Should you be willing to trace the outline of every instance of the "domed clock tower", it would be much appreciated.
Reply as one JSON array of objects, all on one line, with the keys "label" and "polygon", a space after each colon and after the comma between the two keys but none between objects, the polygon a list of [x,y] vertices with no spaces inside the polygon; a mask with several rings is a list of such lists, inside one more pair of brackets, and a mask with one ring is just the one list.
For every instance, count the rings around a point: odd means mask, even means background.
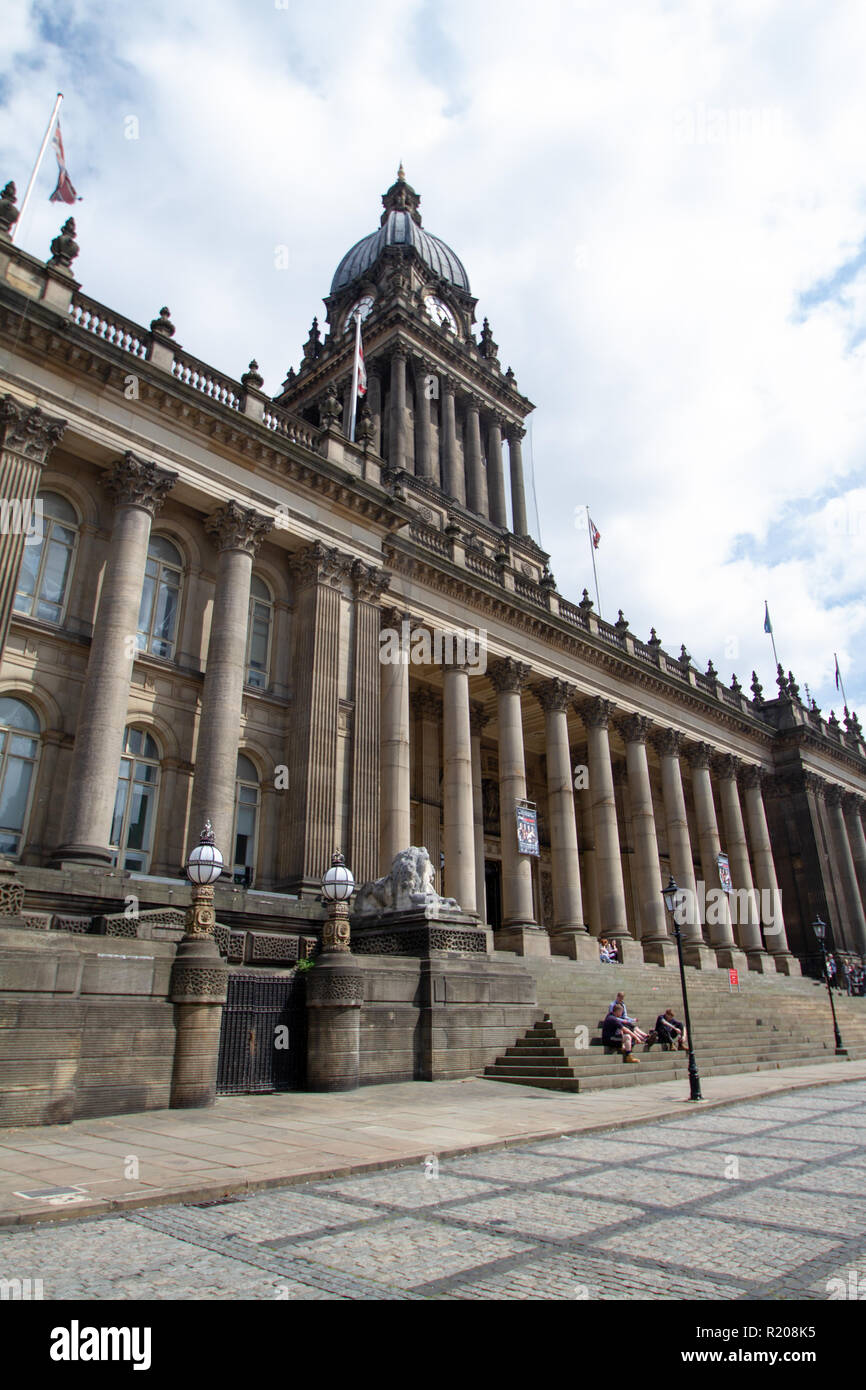
[{"label": "domed clock tower", "polygon": [[[314,318],[298,373],[291,369],[276,401],[317,424],[342,412],[343,431],[348,434],[355,315],[361,318],[368,393],[359,415],[356,439],[382,456],[392,479],[412,480],[411,491],[446,506],[452,519],[528,538],[521,446],[525,419],[534,406],[517,389],[513,371],[503,371],[487,319],[477,341],[473,333],[476,304],[464,266],[450,247],[422,227],[419,196],[407,182],[401,165],[395,182],[382,197],[383,209],[379,228],[356,243],[339,262],[326,300],[327,330],[324,339]],[[503,440],[509,446],[511,514],[509,519],[503,465]]]}]

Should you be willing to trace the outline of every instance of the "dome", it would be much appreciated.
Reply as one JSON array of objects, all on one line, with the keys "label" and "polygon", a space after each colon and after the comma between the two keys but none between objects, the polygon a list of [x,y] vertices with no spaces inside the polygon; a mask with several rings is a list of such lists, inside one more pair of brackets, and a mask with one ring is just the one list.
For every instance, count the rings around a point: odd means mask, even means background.
[{"label": "dome", "polygon": [[462,262],[445,242],[423,230],[418,205],[421,199],[408,184],[401,164],[396,182],[382,198],[384,208],[379,229],[356,243],[342,259],[332,280],[331,293],[336,293],[370,270],[387,247],[412,247],[432,272],[468,294],[470,290],[468,276]]}]

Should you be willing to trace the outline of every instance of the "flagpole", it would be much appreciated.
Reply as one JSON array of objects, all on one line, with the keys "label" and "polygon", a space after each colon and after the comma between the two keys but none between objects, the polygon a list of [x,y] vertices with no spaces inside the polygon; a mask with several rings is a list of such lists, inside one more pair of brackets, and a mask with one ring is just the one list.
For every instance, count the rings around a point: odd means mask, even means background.
[{"label": "flagpole", "polygon": [[42,162],[55,125],[59,115],[59,111],[63,98],[63,93],[58,93],[50,119],[19,210],[19,216],[9,235],[13,240],[16,232],[21,224]]},{"label": "flagpole", "polygon": [[595,547],[593,542],[592,529],[592,524],[588,504],[586,507],[588,536],[590,547],[596,595],[596,600],[599,618],[602,616],[595,556]]},{"label": "flagpole", "polygon": [[834,657],[836,664],[836,673],[838,680],[838,684],[842,694],[844,708],[846,712],[848,711],[847,700],[838,660],[838,655],[834,651]]},{"label": "flagpole", "polygon": [[771,620],[769,620],[768,607],[768,602],[765,598],[765,612],[769,626],[769,634],[771,637],[771,641],[774,654],[775,667],[778,672],[779,663],[775,645],[774,635]]},{"label": "flagpole", "polygon": [[360,314],[354,314],[356,326],[355,341],[353,361],[353,370],[350,415],[350,442],[354,443],[355,439],[356,414],[357,408],[360,353],[360,327],[361,323]]}]

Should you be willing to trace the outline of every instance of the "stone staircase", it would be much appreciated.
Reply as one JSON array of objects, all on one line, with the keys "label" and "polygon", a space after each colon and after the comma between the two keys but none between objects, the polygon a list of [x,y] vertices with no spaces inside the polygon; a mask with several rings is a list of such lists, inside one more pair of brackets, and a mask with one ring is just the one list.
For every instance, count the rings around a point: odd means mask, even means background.
[{"label": "stone staircase", "polygon": [[[647,1032],[669,1004],[678,1018],[683,1016],[678,973],[650,965],[619,966],[527,957],[522,962],[536,978],[540,1020],[484,1072],[485,1077],[513,1084],[527,1084],[553,1090],[577,1091],[639,1084],[687,1076],[687,1053],[662,1050],[659,1045],[637,1048],[640,1065],[626,1065],[619,1054],[605,1054],[597,1027],[616,991],[623,990],[629,1011]],[[846,1057],[836,1057],[827,987],[810,980],[752,973],[741,977],[741,992],[730,992],[727,971],[686,969],[694,1045],[701,1077],[833,1062],[844,1065]],[[866,1058],[866,1000],[834,995],[840,1029],[849,1058]],[[496,956],[514,958],[511,952],[494,952]]]}]

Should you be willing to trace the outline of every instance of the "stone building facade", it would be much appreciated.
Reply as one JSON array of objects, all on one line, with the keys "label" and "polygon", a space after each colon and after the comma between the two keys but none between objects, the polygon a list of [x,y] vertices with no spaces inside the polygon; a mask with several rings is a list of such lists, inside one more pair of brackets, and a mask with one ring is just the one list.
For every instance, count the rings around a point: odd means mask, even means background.
[{"label": "stone building facade", "polygon": [[[820,912],[841,951],[866,954],[866,748],[856,714],[825,718],[781,669],[772,698],[754,680],[749,694],[647,638],[562,595],[527,522],[521,443],[531,405],[502,364],[486,318],[476,339],[470,281],[456,254],[423,227],[417,195],[401,173],[382,199],[381,225],[342,258],[326,300],[326,334],[314,322],[299,366],[270,400],[255,363],[236,381],[182,349],[167,307],[146,327],[88,298],[74,278],[75,226],[68,221],[44,263],[13,244],[14,188],[0,198],[0,741],[0,852],[15,863],[34,926],[185,902],[182,863],[208,817],[228,865],[217,891],[218,918],[231,930],[230,961],[286,963],[310,950],[320,930],[319,882],[338,844],[359,883],[377,877],[408,844],[426,844],[441,875],[437,886],[488,925],[500,950],[597,958],[596,936],[618,940],[623,957],[670,967],[676,958],[660,890],[670,871],[699,905],[684,929],[691,964],[791,973],[814,947],[810,923]],[[361,315],[368,388],[352,442],[349,408],[355,314]],[[537,812],[539,854],[519,852],[517,807]],[[727,856],[736,897],[720,895],[719,855]],[[396,634],[402,659],[383,661],[383,633]]]}]

